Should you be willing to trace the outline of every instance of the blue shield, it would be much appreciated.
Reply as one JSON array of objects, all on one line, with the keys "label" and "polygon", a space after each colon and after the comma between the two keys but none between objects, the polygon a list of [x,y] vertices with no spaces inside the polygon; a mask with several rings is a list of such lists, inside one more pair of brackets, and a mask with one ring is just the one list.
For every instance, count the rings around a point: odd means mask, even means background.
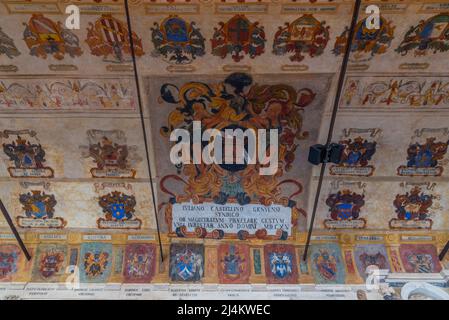
[{"label": "blue shield", "polygon": [[341,203],[336,206],[338,212],[337,216],[342,219],[345,220],[353,216],[352,215],[353,205],[349,203]]},{"label": "blue shield", "polygon": [[176,18],[170,18],[172,19],[168,19],[164,25],[165,30],[166,34],[167,40],[171,42],[188,42],[189,40],[188,32],[186,23],[182,19]]},{"label": "blue shield", "polygon": [[125,208],[124,204],[122,203],[113,203],[115,204],[111,204],[111,211],[112,215],[115,219],[120,220],[124,219],[126,215]]},{"label": "blue shield", "polygon": [[32,210],[31,215],[37,218],[42,218],[46,216],[47,216],[47,212],[45,203],[41,201],[35,201],[32,206]]}]

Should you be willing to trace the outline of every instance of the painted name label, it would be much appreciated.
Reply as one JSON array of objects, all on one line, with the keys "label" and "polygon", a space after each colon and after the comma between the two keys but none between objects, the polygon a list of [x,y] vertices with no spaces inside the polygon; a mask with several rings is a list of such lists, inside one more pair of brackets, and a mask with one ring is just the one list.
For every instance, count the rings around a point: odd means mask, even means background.
[{"label": "painted name label", "polygon": [[335,13],[337,10],[338,6],[334,5],[311,6],[307,6],[303,4],[283,4],[281,9],[281,13],[286,14],[292,14],[319,13],[323,14],[327,13]]},{"label": "painted name label", "polygon": [[144,235],[128,235],[128,240],[136,241],[137,239],[137,241],[146,240],[153,240],[155,239],[154,236]]},{"label": "painted name label", "polygon": [[292,231],[292,226],[291,219],[292,215],[291,208],[278,205],[265,206],[254,204],[243,205],[233,204],[220,205],[212,203],[195,204],[191,203],[181,203],[173,205],[172,216],[172,229],[175,230],[180,227],[185,226],[188,232],[193,232],[198,227],[205,228],[209,233],[216,229],[222,230],[226,233],[236,233],[241,230],[247,231],[251,234],[255,234],[258,229],[266,229],[268,235],[276,235],[276,231],[280,229],[291,235]]},{"label": "painted name label", "polygon": [[449,10],[449,3],[430,3],[428,4],[423,4],[421,10],[421,11],[426,12],[434,12],[445,11]]},{"label": "painted name label", "polygon": [[111,235],[83,235],[83,239],[86,240],[111,240]]},{"label": "painted name label", "polygon": [[41,234],[40,236],[39,234],[39,239],[44,240],[65,240],[67,239],[67,235],[65,234]]},{"label": "painted name label", "polygon": [[80,9],[81,13],[120,13],[124,11],[124,7],[122,5],[106,4],[102,5],[86,4],[77,4],[77,6],[81,8]]},{"label": "painted name label", "polygon": [[230,14],[241,13],[239,14],[246,13],[263,13],[267,12],[268,6],[268,4],[261,3],[257,4],[253,4],[216,4],[215,8],[217,13]]},{"label": "painted name label", "polygon": [[145,12],[148,14],[162,14],[181,13],[188,14],[199,13],[199,8],[198,4],[150,4],[145,7]]},{"label": "painted name label", "polygon": [[433,237],[431,236],[401,236],[401,239],[405,241],[432,241],[433,239]]},{"label": "painted name label", "polygon": [[366,9],[368,5],[373,4],[379,7],[380,10],[384,12],[402,12],[406,10],[408,6],[408,4],[398,3],[370,3],[370,4],[366,4],[362,5],[361,11],[366,11]]},{"label": "painted name label", "polygon": [[378,236],[372,235],[370,236],[357,236],[356,239],[358,241],[383,241],[384,239],[384,237],[382,236]]},{"label": "painted name label", "polygon": [[8,2],[10,3],[5,3],[6,6],[10,13],[36,13],[38,12],[41,13],[59,13],[61,12],[59,8],[55,2],[55,4],[49,3],[16,3]]}]

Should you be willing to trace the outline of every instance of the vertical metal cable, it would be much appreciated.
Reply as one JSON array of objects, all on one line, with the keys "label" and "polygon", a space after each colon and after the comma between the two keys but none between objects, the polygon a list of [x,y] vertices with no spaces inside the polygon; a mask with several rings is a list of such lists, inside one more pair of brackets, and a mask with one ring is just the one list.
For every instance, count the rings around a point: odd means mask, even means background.
[{"label": "vertical metal cable", "polygon": [[[340,99],[346,73],[347,69],[348,62],[351,50],[353,38],[355,33],[355,28],[357,23],[359,12],[361,5],[361,0],[356,0],[355,4],[350,28],[346,45],[345,52],[339,77],[336,94],[334,102],[333,107],[326,144],[326,149],[331,142],[331,141],[335,124]],[[315,219],[317,208],[322,186],[324,176],[326,168],[326,163],[322,163],[320,173],[317,189],[314,201],[314,203],[305,249],[304,251],[303,260],[306,261]]]},{"label": "vertical metal cable", "polygon": [[151,168],[147,137],[144,117],[143,112],[142,101],[139,81],[135,54],[133,37],[132,36],[132,32],[131,21],[129,11],[128,0],[125,0],[125,6],[127,22],[130,46],[131,50],[133,64],[134,74],[137,90],[138,100],[141,122],[143,133],[148,169],[150,178],[150,182],[151,192],[153,200],[153,206],[157,229],[161,261],[164,261],[163,249],[161,241],[156,201]]}]

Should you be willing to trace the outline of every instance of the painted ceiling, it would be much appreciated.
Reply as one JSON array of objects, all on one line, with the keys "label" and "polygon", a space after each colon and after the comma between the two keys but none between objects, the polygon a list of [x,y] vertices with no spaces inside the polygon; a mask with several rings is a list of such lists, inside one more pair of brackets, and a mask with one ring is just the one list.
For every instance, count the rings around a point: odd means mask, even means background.
[{"label": "painted ceiling", "polygon": [[[449,263],[437,256],[448,239],[449,186],[447,149],[449,141],[449,5],[443,1],[363,1],[341,96],[332,141],[345,145],[340,165],[327,165],[307,261],[302,260],[320,169],[307,162],[309,146],[326,141],[354,1],[345,0],[261,1],[129,1],[133,48],[130,44],[128,23],[123,1],[73,1],[81,10],[81,27],[72,31],[65,26],[67,1],[0,1],[0,196],[34,258],[26,262],[5,221],[0,219],[0,282],[63,283],[70,275],[66,268],[77,266],[81,283],[135,283],[306,284],[363,284],[367,265],[372,265],[395,272],[438,273]],[[279,169],[274,176],[258,176],[255,165],[234,169],[216,165],[173,166],[170,161],[170,133],[176,128],[189,128],[195,119],[219,131],[228,127],[279,129]],[[380,28],[373,31],[365,28],[365,8],[372,3],[380,6]]]}]

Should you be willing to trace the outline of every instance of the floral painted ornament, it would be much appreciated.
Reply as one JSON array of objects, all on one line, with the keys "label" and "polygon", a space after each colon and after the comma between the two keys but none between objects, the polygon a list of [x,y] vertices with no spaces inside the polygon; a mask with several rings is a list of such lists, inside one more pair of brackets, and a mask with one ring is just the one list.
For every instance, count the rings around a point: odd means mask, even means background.
[{"label": "floral painted ornament", "polygon": [[252,23],[243,15],[234,15],[227,23],[219,22],[219,28],[214,28],[215,31],[211,40],[212,44],[212,54],[220,57],[224,59],[230,53],[234,62],[238,62],[244,58],[244,54],[249,55],[252,59],[264,53],[266,39],[263,27],[259,25],[259,22]]},{"label": "floral painted ornament", "polygon": [[301,62],[304,58],[304,53],[312,57],[318,56],[322,54],[329,40],[329,26],[325,26],[325,22],[320,22],[310,14],[306,14],[291,23],[285,23],[285,27],[279,27],[279,29],[276,33],[273,45],[273,53],[276,55],[284,55],[288,53],[295,53],[290,58],[291,61]]},{"label": "floral painted ornament", "polygon": [[32,15],[28,23],[29,24],[23,23],[26,27],[24,31],[24,39],[30,51],[30,55],[46,59],[48,55],[52,55],[56,60],[62,60],[67,52],[72,58],[73,58],[82,54],[78,37],[72,31],[63,28],[62,23],[58,21],[57,23],[46,17],[43,14],[37,13]]},{"label": "floral painted ornament", "polygon": [[152,41],[155,48],[153,55],[163,57],[166,62],[177,64],[189,64],[199,56],[203,56],[205,53],[205,39],[202,35],[199,28],[196,27],[195,22],[189,23],[183,19],[177,16],[169,16],[159,25],[156,21],[154,24],[154,28],[151,28],[152,34]]}]

